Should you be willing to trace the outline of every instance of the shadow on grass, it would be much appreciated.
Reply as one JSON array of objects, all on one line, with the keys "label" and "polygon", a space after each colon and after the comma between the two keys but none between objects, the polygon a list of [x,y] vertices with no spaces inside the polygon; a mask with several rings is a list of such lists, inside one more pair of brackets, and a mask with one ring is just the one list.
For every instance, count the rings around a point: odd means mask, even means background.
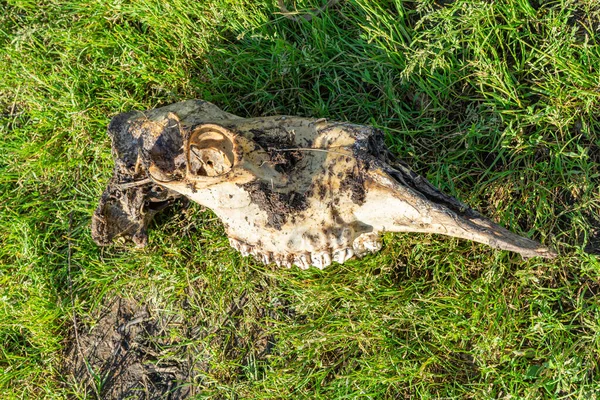
[{"label": "shadow on grass", "polygon": [[589,234],[587,243],[583,249],[588,254],[600,256],[600,218],[590,218],[589,223],[591,227]]}]

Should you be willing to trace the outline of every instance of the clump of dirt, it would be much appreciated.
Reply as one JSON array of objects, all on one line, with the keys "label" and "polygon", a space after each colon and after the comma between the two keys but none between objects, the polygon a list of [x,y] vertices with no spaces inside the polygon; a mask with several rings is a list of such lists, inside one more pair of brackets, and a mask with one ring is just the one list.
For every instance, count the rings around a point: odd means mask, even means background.
[{"label": "clump of dirt", "polygon": [[283,174],[289,174],[304,157],[301,151],[297,150],[290,150],[294,145],[293,139],[290,133],[284,129],[272,129],[265,131],[257,129],[252,129],[253,139],[262,148],[266,151],[270,159],[270,163],[274,165],[275,170]]},{"label": "clump of dirt", "polygon": [[115,163],[112,177],[103,194],[92,218],[92,237],[99,246],[109,245],[115,238],[120,237],[132,240],[138,247],[144,247],[147,243],[147,227],[157,213],[173,204],[181,195],[151,182],[147,170],[150,161],[167,173],[175,175],[182,170],[182,150],[183,142],[178,121],[172,118],[168,119],[164,127],[160,124],[150,125],[138,122],[139,113],[131,112],[115,116],[109,124],[108,133],[112,140]]},{"label": "clump of dirt", "polygon": [[351,191],[351,199],[355,204],[360,205],[364,204],[365,200],[366,194],[364,183],[364,179],[363,174],[359,171],[354,171],[347,175],[340,183],[340,191]]},{"label": "clump of dirt", "polygon": [[95,211],[92,219],[91,230],[92,239],[99,245],[109,245],[116,237],[123,237],[132,240],[138,247],[144,247],[147,243],[147,227],[157,213],[173,204],[175,200],[182,197],[178,194],[151,183],[131,187],[127,187],[128,183],[119,183],[118,177],[111,180],[102,196],[98,207]]},{"label": "clump of dirt", "polygon": [[104,399],[180,399],[188,396],[192,368],[186,360],[180,360],[176,363],[162,361],[160,346],[168,337],[165,321],[159,316],[151,314],[148,308],[131,300],[117,298],[107,306],[95,325],[91,327],[79,325],[79,331],[75,334],[67,351],[65,365],[66,375],[70,376],[79,384],[83,384],[88,394]]},{"label": "clump of dirt", "polygon": [[308,207],[308,203],[306,199],[306,194],[296,192],[284,193],[280,193],[272,190],[266,182],[259,181],[255,181],[240,186],[249,194],[253,203],[258,205],[259,208],[267,213],[268,217],[267,224],[279,230],[286,222],[289,217],[302,211]]}]

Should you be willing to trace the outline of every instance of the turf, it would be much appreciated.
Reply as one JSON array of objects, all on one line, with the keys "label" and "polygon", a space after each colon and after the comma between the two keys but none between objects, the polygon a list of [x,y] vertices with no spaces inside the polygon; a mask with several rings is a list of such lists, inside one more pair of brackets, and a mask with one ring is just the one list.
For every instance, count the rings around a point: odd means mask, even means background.
[{"label": "turf", "polygon": [[[154,336],[155,366],[187,364],[192,379],[187,383],[195,398],[595,398],[600,391],[600,127],[600,8],[595,0],[397,1],[344,0],[308,20],[283,15],[274,1],[64,1],[0,0],[0,398],[101,398],[107,380],[90,367],[91,382],[65,368],[77,324],[82,332],[97,325],[99,313],[115,298],[134,300],[172,322]],[[221,226],[210,212],[195,206],[156,220],[146,250],[136,250],[124,244],[100,249],[90,239],[90,218],[113,167],[106,125],[117,112],[148,108],[199,97],[241,116],[285,114],[344,120],[382,127],[391,149],[434,184],[516,232],[553,246],[561,254],[555,261],[521,260],[518,256],[457,239],[417,234],[387,235],[381,253],[321,271],[282,270],[244,258],[229,248]],[[309,13],[325,1],[286,2],[288,10]]]}]

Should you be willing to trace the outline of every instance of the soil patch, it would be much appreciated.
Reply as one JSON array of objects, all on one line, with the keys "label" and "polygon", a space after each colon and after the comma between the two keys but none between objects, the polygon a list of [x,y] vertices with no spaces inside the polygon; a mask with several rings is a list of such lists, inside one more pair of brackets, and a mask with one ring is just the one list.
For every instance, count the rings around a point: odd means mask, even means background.
[{"label": "soil patch", "polygon": [[286,174],[290,174],[295,167],[304,157],[301,151],[288,149],[295,147],[293,140],[289,132],[284,129],[272,129],[264,131],[257,129],[253,129],[250,131],[253,135],[253,140],[265,150],[269,156],[270,162],[279,173]]},{"label": "soil patch", "polygon": [[73,337],[66,355],[65,372],[80,385],[83,384],[89,395],[107,399],[182,399],[189,396],[190,366],[186,360],[175,363],[161,361],[160,343],[169,336],[166,331],[169,324],[161,317],[152,313],[149,308],[130,300],[115,298],[103,311],[94,327],[80,326],[77,337]]},{"label": "soil patch", "polygon": [[[217,311],[197,312],[202,306],[211,302],[213,292],[204,290],[203,284],[188,287],[185,298],[178,304],[171,304],[174,308],[115,297],[102,306],[102,310],[85,321],[78,319],[78,332],[72,331],[65,352],[62,374],[70,385],[90,398],[111,399],[156,399],[179,400],[191,398],[206,391],[213,392],[220,388],[263,375],[276,340],[267,328],[271,322],[293,312],[284,301],[271,301],[268,297],[267,286],[257,285],[249,296],[246,291],[233,294],[227,307]],[[266,295],[265,299],[256,299],[262,294]]]}]

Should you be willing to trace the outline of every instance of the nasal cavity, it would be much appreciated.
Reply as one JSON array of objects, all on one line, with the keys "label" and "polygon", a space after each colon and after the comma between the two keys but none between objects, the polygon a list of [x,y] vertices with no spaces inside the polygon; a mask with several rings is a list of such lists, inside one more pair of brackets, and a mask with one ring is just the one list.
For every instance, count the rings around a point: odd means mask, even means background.
[{"label": "nasal cavity", "polygon": [[189,145],[189,171],[194,175],[212,177],[223,175],[230,171],[233,167],[234,161],[233,143],[225,134],[218,131],[211,127],[207,128],[200,127],[191,134]]}]

